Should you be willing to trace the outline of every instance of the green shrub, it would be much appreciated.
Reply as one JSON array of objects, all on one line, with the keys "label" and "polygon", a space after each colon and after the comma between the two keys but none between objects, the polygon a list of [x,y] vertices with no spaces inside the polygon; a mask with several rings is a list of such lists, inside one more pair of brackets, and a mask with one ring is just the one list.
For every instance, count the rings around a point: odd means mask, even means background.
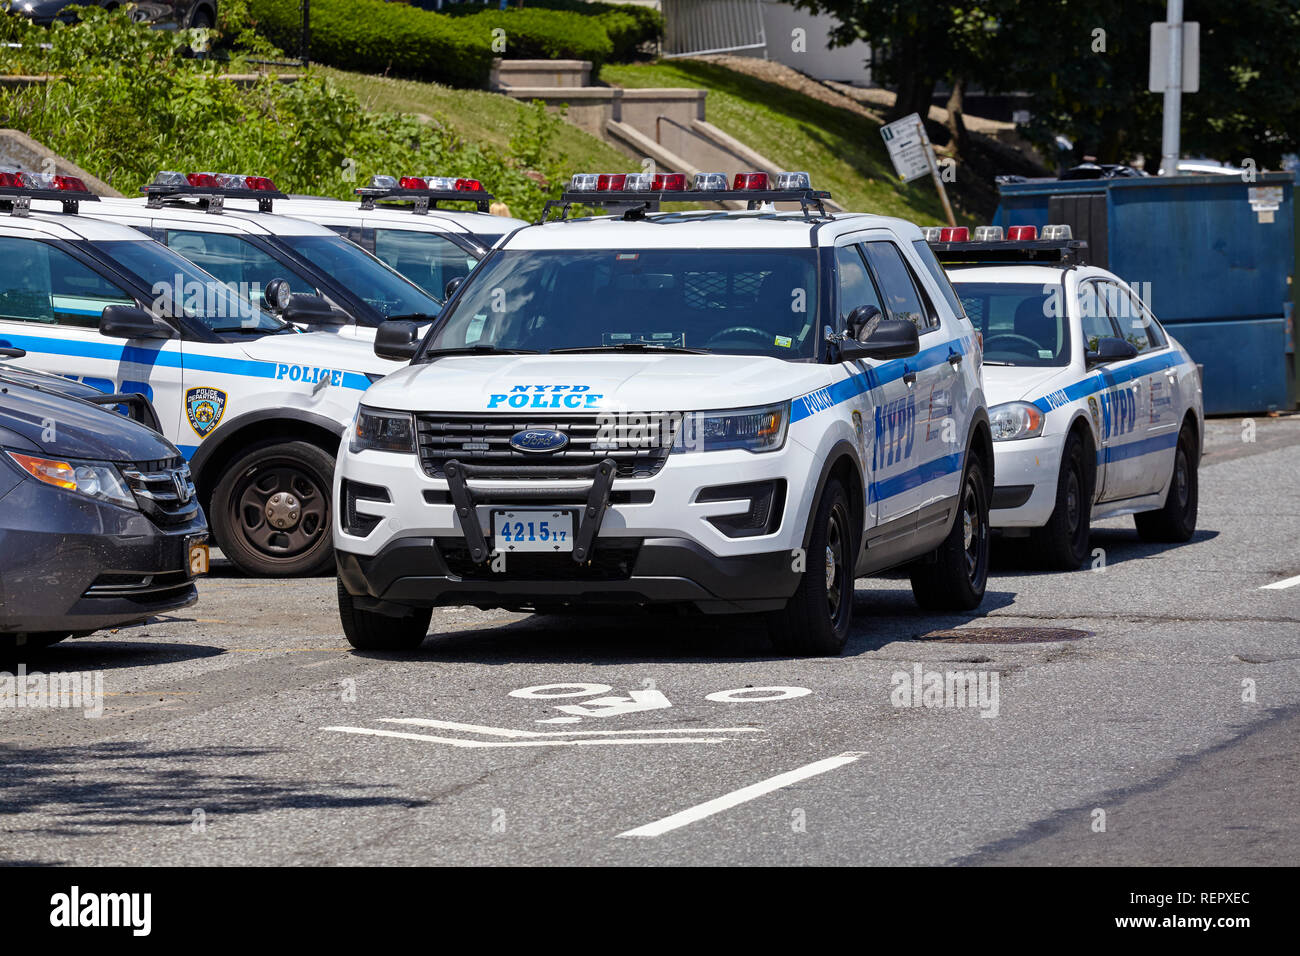
[{"label": "green shrub", "polygon": [[593,65],[593,74],[610,58],[613,48],[609,35],[597,19],[567,12],[541,9],[506,10],[485,10],[453,20],[481,33],[491,43],[493,31],[499,29],[506,49],[498,55],[511,59],[569,59],[590,60]]},{"label": "green shrub", "polygon": [[365,111],[357,97],[312,71],[288,85],[269,75],[247,87],[224,78],[216,63],[178,56],[175,35],[131,23],[125,12],[94,9],[83,14],[84,23],[30,31],[0,15],[0,30],[17,31],[25,45],[51,42],[43,67],[55,76],[42,85],[0,90],[0,112],[7,125],[21,130],[125,194],[133,195],[161,169],[250,173],[271,176],[284,191],[348,198],[371,174],[440,173],[478,178],[518,216],[537,216],[547,198],[558,197],[565,161],[552,146],[561,119],[534,103],[507,151],[465,142],[444,125],[397,113]]},{"label": "green shrub", "polygon": [[[493,58],[490,33],[466,25],[464,21],[381,0],[314,0],[311,7],[310,59],[340,68],[432,80],[454,86],[483,88],[487,83]],[[300,48],[301,20],[301,0],[250,0],[250,9],[258,33],[292,54]]]},{"label": "green shrub", "polygon": [[[525,0],[524,7],[518,8],[513,2],[504,13],[512,14],[544,9],[580,14],[594,20],[606,30],[612,44],[611,62],[627,62],[635,59],[639,49],[643,44],[656,42],[662,35],[664,27],[663,16],[657,11],[646,6],[593,2],[582,0]],[[497,10],[498,3],[465,2],[445,6],[443,12],[452,17],[472,16],[485,10]]]}]

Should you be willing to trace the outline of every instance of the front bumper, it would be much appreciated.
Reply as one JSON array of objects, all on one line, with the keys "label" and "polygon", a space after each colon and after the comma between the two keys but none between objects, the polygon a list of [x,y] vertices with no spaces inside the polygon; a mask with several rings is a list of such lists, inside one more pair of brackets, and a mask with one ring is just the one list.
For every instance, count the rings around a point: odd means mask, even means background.
[{"label": "front bumper", "polygon": [[1047,524],[1055,505],[1064,435],[1050,435],[1028,439],[994,443],[996,485],[994,489],[990,522],[992,527],[1040,527]]},{"label": "front bumper", "polygon": [[577,564],[568,554],[511,556],[506,573],[494,573],[490,563],[473,563],[464,538],[401,537],[370,556],[335,550],[339,579],[361,608],[382,611],[398,608],[466,605],[480,608],[597,605],[689,604],[706,613],[753,612],[780,609],[794,592],[801,576],[788,550],[727,557],[713,555],[697,543],[681,538],[598,538],[589,563]]},{"label": "front bumper", "polygon": [[207,523],[200,510],[190,521],[162,529],[139,511],[87,499],[29,480],[21,480],[0,499],[0,633],[53,632],[82,633],[137,623],[155,615],[192,605],[198,594],[189,572],[189,544],[207,536]]}]

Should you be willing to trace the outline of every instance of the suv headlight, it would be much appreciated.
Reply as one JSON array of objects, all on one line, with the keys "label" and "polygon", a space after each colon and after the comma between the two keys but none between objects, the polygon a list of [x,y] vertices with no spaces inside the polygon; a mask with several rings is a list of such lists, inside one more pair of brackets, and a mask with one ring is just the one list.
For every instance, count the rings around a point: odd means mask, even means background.
[{"label": "suv headlight", "polygon": [[415,453],[414,425],[411,413],[377,410],[359,407],[354,423],[349,444],[349,452],[356,453],[368,449],[401,453]]},{"label": "suv headlight", "polygon": [[783,447],[789,420],[789,402],[778,405],[717,412],[698,412],[685,415],[672,450],[677,452],[710,451],[732,449],[742,449],[752,452],[766,452],[778,450]]},{"label": "suv headlight", "polygon": [[114,465],[104,462],[52,459],[28,455],[7,450],[8,455],[23,472],[42,482],[67,491],[78,493],[97,500],[110,502],[127,508],[138,509],[135,498]]},{"label": "suv headlight", "polygon": [[1046,417],[1039,408],[1031,403],[1019,402],[1011,402],[995,406],[989,410],[991,428],[993,441],[1019,440],[1039,436],[1042,432]]}]

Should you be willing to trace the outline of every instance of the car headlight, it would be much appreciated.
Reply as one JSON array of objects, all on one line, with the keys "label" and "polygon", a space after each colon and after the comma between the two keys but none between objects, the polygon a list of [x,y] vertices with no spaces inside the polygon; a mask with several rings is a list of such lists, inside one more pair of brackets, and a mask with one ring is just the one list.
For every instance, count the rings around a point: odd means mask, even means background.
[{"label": "car headlight", "polygon": [[359,407],[354,423],[348,448],[353,454],[368,449],[390,452],[415,453],[414,425],[412,415],[406,412],[381,411]]},{"label": "car headlight", "polygon": [[114,465],[103,462],[51,459],[7,451],[8,456],[27,474],[44,483],[94,499],[136,509],[138,506],[133,495]]},{"label": "car headlight", "polygon": [[1046,417],[1039,408],[1031,403],[1019,402],[1011,402],[995,406],[989,410],[992,437],[993,441],[1019,440],[1039,436],[1042,432]]},{"label": "car headlight", "polygon": [[702,412],[685,415],[674,445],[674,451],[683,452],[743,449],[752,452],[765,452],[778,450],[783,446],[789,419],[789,402],[778,405],[718,412]]}]

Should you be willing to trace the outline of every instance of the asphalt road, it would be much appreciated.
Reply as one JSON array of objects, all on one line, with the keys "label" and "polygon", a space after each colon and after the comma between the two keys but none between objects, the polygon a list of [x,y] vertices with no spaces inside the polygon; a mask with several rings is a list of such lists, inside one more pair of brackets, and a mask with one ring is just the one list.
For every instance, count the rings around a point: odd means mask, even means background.
[{"label": "asphalt road", "polygon": [[[1098,567],[1069,574],[1035,574],[1015,547],[999,547],[982,614],[934,617],[917,611],[904,579],[860,580],[854,633],[841,659],[776,658],[753,626],[727,618],[542,616],[451,609],[434,612],[434,632],[418,652],[407,656],[352,653],[337,627],[333,580],[241,580],[220,563],[188,612],[52,648],[30,665],[48,672],[102,672],[105,713],[93,719],[76,710],[0,709],[0,862],[59,864],[1145,864],[1277,864],[1299,860],[1300,588],[1263,589],[1300,571],[1300,418],[1259,419],[1251,442],[1240,421],[1213,422],[1201,474],[1200,530],[1186,546],[1144,546],[1124,518],[1093,528]],[[973,707],[895,706],[919,672],[985,671],[985,697]]]}]

